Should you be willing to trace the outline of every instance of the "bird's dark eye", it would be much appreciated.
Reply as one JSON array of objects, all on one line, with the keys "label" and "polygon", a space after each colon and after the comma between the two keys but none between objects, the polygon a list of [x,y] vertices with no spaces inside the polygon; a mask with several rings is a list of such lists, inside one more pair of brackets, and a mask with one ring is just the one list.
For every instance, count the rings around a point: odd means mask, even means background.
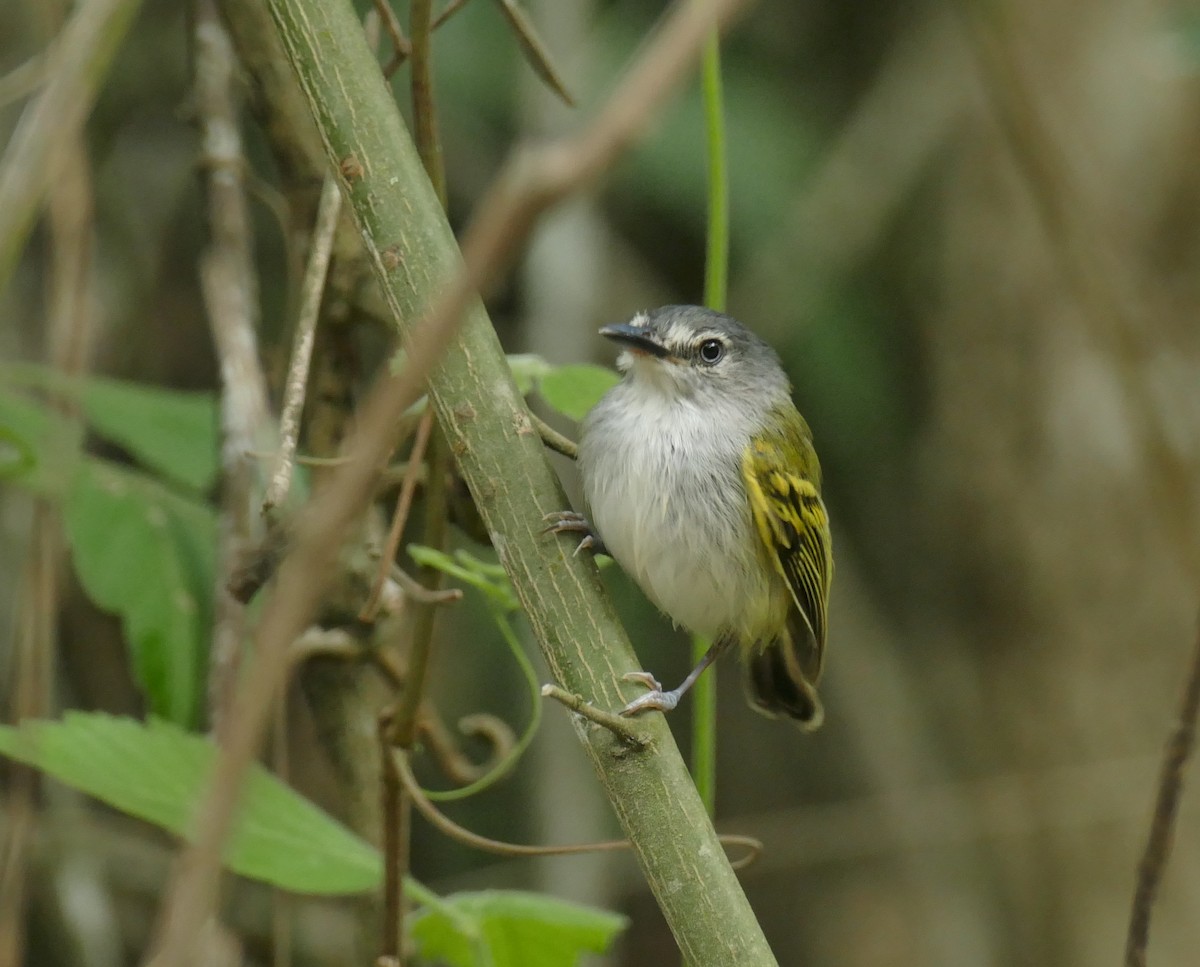
[{"label": "bird's dark eye", "polygon": [[708,339],[701,343],[699,350],[699,356],[702,361],[707,364],[715,364],[722,358],[725,352],[724,344],[719,339]]}]

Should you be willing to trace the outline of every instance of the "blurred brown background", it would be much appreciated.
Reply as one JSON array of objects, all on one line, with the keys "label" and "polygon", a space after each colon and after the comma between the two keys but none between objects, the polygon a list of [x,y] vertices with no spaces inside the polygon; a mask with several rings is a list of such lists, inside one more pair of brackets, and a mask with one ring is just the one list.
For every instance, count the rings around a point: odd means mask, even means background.
[{"label": "blurred brown background", "polygon": [[[747,710],[732,663],[720,670],[719,826],[762,837],[768,849],[743,880],[781,964],[842,967],[1089,966],[1120,961],[1137,858],[1148,826],[1156,772],[1194,640],[1200,581],[1200,14],[1191,5],[1120,0],[940,4],[764,0],[737,27],[724,48],[733,220],[730,310],[778,347],[822,454],[837,557],[824,730],[809,738]],[[216,388],[216,365],[196,269],[207,231],[195,117],[188,4],[146,0],[54,197],[92,244],[82,306],[94,333],[82,352],[91,371],[180,388]],[[553,213],[491,309],[505,346],[560,362],[611,359],[594,330],[644,307],[701,299],[704,243],[704,150],[699,95],[693,88],[598,191]],[[574,113],[554,102],[523,62],[494,5],[477,0],[436,34],[435,61],[453,221],[460,225],[515,141],[577,129],[663,7],[634,0],[527,0],[526,7],[583,107]],[[114,966],[138,961],[167,867],[166,837],[47,786],[30,861],[24,964]],[[671,938],[627,856],[497,863],[417,826],[413,872],[438,890],[520,885],[629,912],[634,922],[608,964],[674,963]],[[616,826],[560,708],[550,707],[532,753],[504,787],[450,811],[480,832],[524,842],[561,842],[610,836]],[[244,122],[267,373],[279,375],[294,314],[297,243],[312,212],[297,211],[295,180],[251,117]],[[483,611],[470,603],[440,623],[432,692],[447,720],[481,708],[524,723],[526,694]],[[68,579],[54,657],[51,706],[139,712],[115,621],[95,610]],[[1200,960],[1200,810],[1189,788],[1151,939],[1151,962],[1179,966]],[[43,222],[0,300],[0,355],[48,361],[55,238]],[[353,820],[355,795],[322,733],[324,684],[306,679],[290,696],[295,781],[326,807]],[[0,489],[0,678],[11,710],[24,683],[13,654],[31,531],[30,497]],[[688,664],[687,646],[614,570],[607,572],[645,666],[674,682]],[[0,79],[43,49],[66,10],[44,0],[0,4]],[[341,965],[355,920],[347,903],[303,906],[294,962]],[[358,393],[389,346],[384,324],[358,311],[326,351]],[[237,886],[228,919],[246,939],[246,963],[269,963],[265,893]],[[10,82],[0,100],[0,140],[11,136],[27,92]],[[686,744],[687,705],[673,721]]]}]

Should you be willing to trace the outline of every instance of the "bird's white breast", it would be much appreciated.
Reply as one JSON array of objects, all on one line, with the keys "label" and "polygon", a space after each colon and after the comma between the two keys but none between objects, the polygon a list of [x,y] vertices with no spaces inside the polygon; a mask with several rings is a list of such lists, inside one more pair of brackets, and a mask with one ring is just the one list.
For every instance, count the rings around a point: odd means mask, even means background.
[{"label": "bird's white breast", "polygon": [[742,455],[754,429],[750,422],[763,414],[743,414],[688,398],[669,399],[625,382],[612,390],[589,415],[583,427],[579,462],[591,523],[615,559],[662,611],[683,627],[709,637],[729,631],[748,643],[781,626],[788,604],[786,586],[760,554],[741,473]]}]

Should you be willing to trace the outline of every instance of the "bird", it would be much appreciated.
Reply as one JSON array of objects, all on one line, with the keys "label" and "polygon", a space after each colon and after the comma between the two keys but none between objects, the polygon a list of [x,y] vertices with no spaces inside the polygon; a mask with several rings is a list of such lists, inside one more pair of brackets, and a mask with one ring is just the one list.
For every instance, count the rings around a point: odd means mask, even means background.
[{"label": "bird", "polygon": [[678,626],[713,642],[701,661],[675,689],[667,690],[647,671],[633,671],[622,677],[648,690],[620,710],[623,715],[672,710],[708,666],[727,650],[737,649],[744,658],[746,693],[752,707],[768,716],[788,718],[807,731],[821,726],[824,712],[816,689],[824,665],[829,593],[834,569],[828,513],[821,496],[821,472],[810,429],[793,402],[788,379],[772,347],[730,315],[698,306],[672,305],[635,314],[628,322],[604,327],[599,333],[620,346],[617,366],[624,377],[585,415],[577,458],[587,512],[562,511],[547,515],[548,531],[583,535],[577,547],[612,557],[656,606]]}]

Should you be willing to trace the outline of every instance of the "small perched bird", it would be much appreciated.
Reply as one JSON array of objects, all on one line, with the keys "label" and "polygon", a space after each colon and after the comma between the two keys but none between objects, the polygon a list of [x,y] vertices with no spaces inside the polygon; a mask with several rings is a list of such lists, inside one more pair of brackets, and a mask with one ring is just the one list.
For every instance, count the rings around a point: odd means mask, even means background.
[{"label": "small perched bird", "polygon": [[789,383],[772,348],[730,316],[696,306],[667,306],[599,331],[623,347],[616,364],[625,376],[585,417],[579,449],[579,467],[590,517],[570,512],[549,515],[550,531],[584,533],[580,547],[612,556],[674,623],[713,641],[705,657],[677,688],[667,691],[646,671],[625,675],[650,690],[621,710],[626,716],[650,709],[669,711],[719,654],[736,644],[746,661],[748,695],[753,706],[768,715],[786,715],[808,730],[819,726],[824,714],[815,688],[822,670],[827,628],[827,604],[833,567],[828,516],[820,495],[820,469],[808,426],[791,400]]}]

